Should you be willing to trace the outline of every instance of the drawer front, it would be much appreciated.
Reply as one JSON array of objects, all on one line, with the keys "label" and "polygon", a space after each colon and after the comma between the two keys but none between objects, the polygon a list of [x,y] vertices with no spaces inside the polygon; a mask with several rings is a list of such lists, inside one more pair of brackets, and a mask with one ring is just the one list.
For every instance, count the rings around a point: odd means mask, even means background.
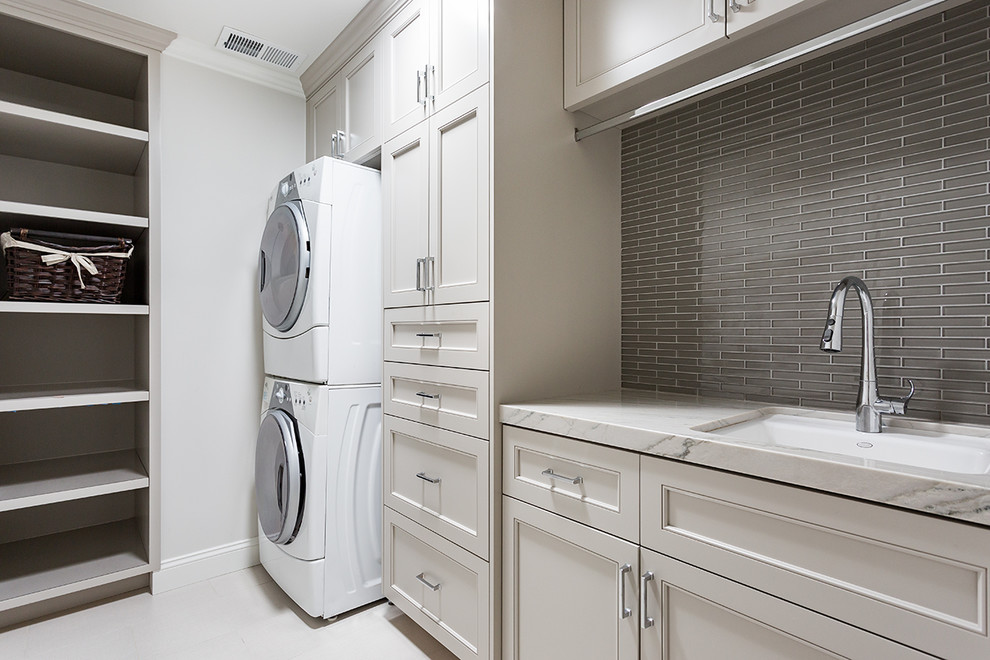
[{"label": "drawer front", "polygon": [[488,559],[489,521],[489,468],[488,443],[480,439],[386,415],[384,422],[385,486],[385,504],[413,520],[478,555]]},{"label": "drawer front", "polygon": [[503,493],[633,542],[639,541],[639,456],[635,453],[506,425],[503,429]]},{"label": "drawer front", "polygon": [[488,624],[489,614],[488,563],[397,513],[385,506],[385,540],[383,571],[384,595],[461,659],[487,658],[489,654]]},{"label": "drawer front", "polygon": [[489,372],[386,362],[384,368],[385,400],[385,413],[399,417],[455,431],[487,440],[489,431]]},{"label": "drawer front", "polygon": [[944,658],[990,657],[987,619],[990,530],[736,475],[728,474],[653,457],[642,458],[642,545],[664,554],[684,558],[691,563],[850,623],[868,621],[871,631]]},{"label": "drawer front", "polygon": [[489,368],[489,311],[487,303],[440,305],[390,309],[385,311],[384,359],[389,361],[485,370]]}]

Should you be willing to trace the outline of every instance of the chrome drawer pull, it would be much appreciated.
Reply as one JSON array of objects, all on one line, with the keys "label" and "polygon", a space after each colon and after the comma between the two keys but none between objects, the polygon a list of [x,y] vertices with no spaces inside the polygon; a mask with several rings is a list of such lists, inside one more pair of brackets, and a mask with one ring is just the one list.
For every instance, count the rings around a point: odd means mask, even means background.
[{"label": "chrome drawer pull", "polygon": [[631,572],[631,565],[627,563],[619,568],[618,575],[618,579],[619,583],[618,588],[618,615],[620,620],[631,617],[632,609],[625,607],[625,574]]},{"label": "chrome drawer pull", "polygon": [[425,571],[416,576],[416,579],[429,588],[434,592],[439,590],[441,585],[438,583],[434,585],[429,582],[425,579]]},{"label": "chrome drawer pull", "polygon": [[426,475],[424,471],[416,474],[417,477],[432,484],[439,484],[442,480],[439,478],[432,478]]},{"label": "chrome drawer pull", "polygon": [[438,393],[434,394],[430,394],[426,392],[420,391],[415,395],[427,399],[432,399],[439,400],[441,395]]},{"label": "chrome drawer pull", "polygon": [[647,616],[648,588],[648,583],[654,579],[654,574],[651,570],[641,575],[640,582],[640,625],[643,630],[647,629],[653,626],[655,622],[654,618]]},{"label": "chrome drawer pull", "polygon": [[430,333],[424,332],[422,333],[416,333],[415,336],[423,338],[432,337],[437,339],[441,338],[441,333],[438,332],[434,333]]},{"label": "chrome drawer pull", "polygon": [[554,472],[552,468],[548,468],[541,473],[543,475],[548,477],[553,480],[559,480],[568,482],[575,485],[583,483],[583,476],[570,477],[561,475]]}]

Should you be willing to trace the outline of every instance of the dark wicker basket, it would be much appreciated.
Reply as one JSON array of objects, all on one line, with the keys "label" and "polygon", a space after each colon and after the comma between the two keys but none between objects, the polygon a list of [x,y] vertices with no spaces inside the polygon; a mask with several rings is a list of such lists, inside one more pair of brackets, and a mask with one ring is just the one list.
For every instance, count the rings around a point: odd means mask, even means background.
[{"label": "dark wicker basket", "polygon": [[[84,268],[78,270],[71,260],[46,265],[42,258],[46,253],[12,245],[4,249],[7,279],[7,296],[10,300],[39,301],[118,303],[123,289],[132,241],[124,238],[110,238],[21,229],[14,228],[9,233],[17,241],[82,255],[91,260],[98,272],[93,275]],[[115,253],[129,256],[111,256],[98,253]],[[80,284],[80,275],[85,287]]]}]

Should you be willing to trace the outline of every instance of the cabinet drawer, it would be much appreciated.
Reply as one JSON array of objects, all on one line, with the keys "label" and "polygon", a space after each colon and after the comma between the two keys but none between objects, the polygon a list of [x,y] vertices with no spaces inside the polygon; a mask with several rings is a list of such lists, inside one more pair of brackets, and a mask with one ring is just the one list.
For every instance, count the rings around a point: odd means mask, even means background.
[{"label": "cabinet drawer", "polygon": [[424,526],[484,558],[488,558],[489,520],[489,468],[488,443],[480,439],[386,415],[384,437],[385,471],[385,504]]},{"label": "cabinet drawer", "polygon": [[487,658],[489,654],[489,606],[488,563],[385,506],[384,512],[385,524],[383,577],[384,595],[461,659]]},{"label": "cabinet drawer", "polygon": [[489,342],[488,303],[478,303],[389,309],[385,311],[384,358],[389,361],[486,370],[489,365]]},{"label": "cabinet drawer", "polygon": [[639,456],[635,453],[510,426],[503,426],[503,493],[631,541],[639,542]]},{"label": "cabinet drawer", "polygon": [[990,530],[806,490],[651,457],[642,458],[642,544],[664,554],[688,559],[691,563],[855,625],[865,621],[873,632],[943,658],[990,657],[987,619]]},{"label": "cabinet drawer", "polygon": [[489,372],[386,362],[384,368],[384,413],[486,439],[489,432]]}]

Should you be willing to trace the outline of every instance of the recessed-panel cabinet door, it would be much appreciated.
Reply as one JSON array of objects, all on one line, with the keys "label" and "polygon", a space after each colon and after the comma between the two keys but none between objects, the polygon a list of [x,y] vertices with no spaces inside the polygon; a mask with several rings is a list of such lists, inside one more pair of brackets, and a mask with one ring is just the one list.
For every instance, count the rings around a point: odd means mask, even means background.
[{"label": "recessed-panel cabinet door", "polygon": [[725,38],[725,0],[564,0],[564,106],[570,110],[575,110],[709,49]]},{"label": "recessed-panel cabinet door", "polygon": [[507,660],[572,660],[576,659],[613,660],[634,660],[638,658],[638,608],[636,600],[636,578],[638,574],[638,546],[508,497],[503,497],[503,657]]},{"label": "recessed-panel cabinet door", "polygon": [[488,87],[484,86],[431,117],[430,230],[431,254],[434,258],[430,265],[430,283],[433,288],[433,302],[437,304],[460,302],[485,301],[489,299],[489,140]]},{"label": "recessed-panel cabinet door", "polygon": [[307,160],[310,161],[323,156],[337,156],[337,147],[338,131],[341,127],[341,110],[343,94],[340,84],[341,76],[336,76],[325,84],[307,104],[307,117],[309,125],[307,151]]},{"label": "recessed-panel cabinet door", "polygon": [[640,634],[641,658],[653,660],[693,660],[713,658],[733,658],[761,660],[829,660],[843,658],[860,658],[896,660],[921,660],[930,656],[721,577],[644,548],[641,552],[640,587],[643,591]]},{"label": "recessed-panel cabinet door", "polygon": [[374,151],[380,144],[381,102],[379,42],[377,38],[359,51],[344,68],[341,79],[344,90],[343,125],[344,136],[341,153],[345,159],[354,162],[359,162]]},{"label": "recessed-panel cabinet door", "polygon": [[427,92],[430,46],[429,3],[424,0],[414,0],[384,28],[384,69],[385,96],[384,119],[384,139],[389,140],[428,116]]},{"label": "recessed-panel cabinet door", "polygon": [[425,122],[383,145],[382,152],[383,210],[386,227],[384,234],[384,307],[396,307],[429,304],[427,289],[429,241],[429,125]]},{"label": "recessed-panel cabinet door", "polygon": [[440,110],[488,81],[489,75],[489,13],[487,0],[434,0],[432,22],[433,27],[430,92],[433,111]]}]

